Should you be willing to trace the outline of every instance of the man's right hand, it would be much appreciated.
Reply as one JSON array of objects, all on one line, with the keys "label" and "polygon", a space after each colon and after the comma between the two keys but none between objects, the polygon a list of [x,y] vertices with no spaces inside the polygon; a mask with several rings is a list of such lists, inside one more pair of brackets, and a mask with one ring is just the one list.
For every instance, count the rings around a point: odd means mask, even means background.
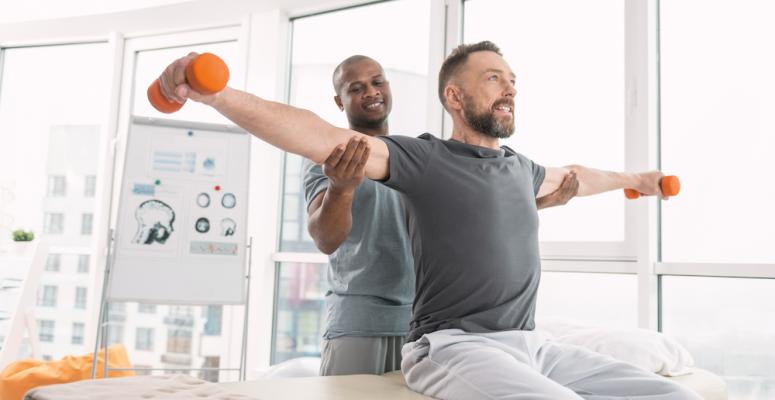
[{"label": "man's right hand", "polygon": [[330,191],[334,194],[346,194],[354,192],[355,188],[361,183],[365,175],[365,167],[370,155],[370,146],[366,138],[354,136],[350,138],[346,146],[340,144],[335,148],[323,164],[323,172],[329,179],[328,191]]},{"label": "man's right hand", "polygon": [[192,52],[185,56],[175,61],[168,66],[159,77],[160,89],[163,95],[171,101],[176,101],[182,104],[189,98],[197,102],[201,102],[209,105],[214,101],[218,94],[202,94],[195,91],[190,87],[186,79],[186,67],[200,54]]}]

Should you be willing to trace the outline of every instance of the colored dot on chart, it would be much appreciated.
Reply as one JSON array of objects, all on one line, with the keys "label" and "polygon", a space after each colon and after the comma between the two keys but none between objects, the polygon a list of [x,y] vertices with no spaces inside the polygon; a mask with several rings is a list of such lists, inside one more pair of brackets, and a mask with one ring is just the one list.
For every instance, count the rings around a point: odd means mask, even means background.
[{"label": "colored dot on chart", "polygon": [[214,189],[216,190],[214,191],[219,191],[221,190],[221,186],[220,185],[216,185]]},{"label": "colored dot on chart", "polygon": [[155,181],[155,185],[160,185],[161,181],[158,179],[156,180]]},{"label": "colored dot on chart", "polygon": [[188,136],[193,136],[193,131],[190,130],[187,132]]}]

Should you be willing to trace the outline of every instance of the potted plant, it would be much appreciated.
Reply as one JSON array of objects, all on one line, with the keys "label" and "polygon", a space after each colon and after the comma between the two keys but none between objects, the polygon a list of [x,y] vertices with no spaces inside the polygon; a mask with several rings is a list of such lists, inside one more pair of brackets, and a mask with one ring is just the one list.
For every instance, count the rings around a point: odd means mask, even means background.
[{"label": "potted plant", "polygon": [[31,231],[27,231],[19,229],[12,232],[12,239],[14,243],[14,253],[19,256],[29,256],[33,248],[32,242],[34,238],[34,233]]}]

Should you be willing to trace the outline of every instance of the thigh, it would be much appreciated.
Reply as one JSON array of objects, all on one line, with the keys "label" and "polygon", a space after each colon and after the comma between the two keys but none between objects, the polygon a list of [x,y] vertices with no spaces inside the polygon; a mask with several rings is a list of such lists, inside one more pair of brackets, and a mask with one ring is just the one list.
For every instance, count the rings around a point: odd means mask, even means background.
[{"label": "thigh", "polygon": [[432,397],[450,400],[463,399],[559,400],[566,399],[581,399],[578,395],[543,376],[531,366],[518,360],[509,352],[475,336],[461,336],[459,341],[442,340],[434,343],[433,333],[404,346],[402,370],[408,385],[413,390]]},{"label": "thigh", "polygon": [[321,376],[361,374],[374,374],[379,375],[399,368],[401,359],[395,359],[394,355],[389,353],[389,346],[391,337],[356,337],[344,336],[323,341],[321,352],[321,367],[320,372]]},{"label": "thigh", "polygon": [[699,396],[689,389],[656,374],[578,346],[547,342],[540,349],[536,358],[537,366],[544,375],[560,384],[569,388],[586,399],[602,400],[623,398],[649,400],[702,400]]}]

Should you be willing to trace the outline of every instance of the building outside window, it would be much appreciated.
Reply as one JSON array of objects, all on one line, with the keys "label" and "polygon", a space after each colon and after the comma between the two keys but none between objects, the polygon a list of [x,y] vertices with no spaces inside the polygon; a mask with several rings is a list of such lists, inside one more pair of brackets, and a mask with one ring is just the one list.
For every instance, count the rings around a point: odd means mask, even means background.
[{"label": "building outside window", "polygon": [[153,351],[154,343],[154,328],[137,327],[136,332],[135,349],[143,351]]},{"label": "building outside window", "polygon": [[96,190],[96,176],[92,175],[88,175],[84,177],[84,197],[90,198],[95,196]]},{"label": "building outside window", "polygon": [[45,213],[44,218],[44,233],[49,234],[62,234],[64,231],[64,213]]},{"label": "building outside window", "polygon": [[168,330],[167,349],[167,353],[189,354],[191,353],[192,345],[192,331],[189,329],[171,328]]},{"label": "building outside window", "polygon": [[38,298],[37,305],[43,307],[56,307],[57,303],[58,287],[53,285],[43,285],[38,292]]},{"label": "building outside window", "polygon": [[122,344],[123,342],[124,329],[124,325],[120,323],[109,322],[108,329],[108,345],[117,344]]},{"label": "building outside window", "polygon": [[46,263],[45,267],[45,271],[50,272],[59,272],[61,265],[61,254],[52,253],[48,254]]},{"label": "building outside window", "polygon": [[78,257],[78,261],[77,272],[80,273],[88,273],[89,271],[90,255],[86,254],[80,254]]},{"label": "building outside window", "polygon": [[66,196],[66,177],[62,175],[49,175],[48,179],[47,196],[50,197],[62,197]]},{"label": "building outside window", "polygon": [[155,314],[156,312],[156,305],[139,303],[138,306],[138,311],[139,313],[148,314]]},{"label": "building outside window", "polygon": [[86,309],[87,297],[87,288],[85,287],[76,287],[76,290],[75,301],[74,305],[76,309]]},{"label": "building outside window", "polygon": [[83,215],[82,213],[81,230],[81,234],[84,235],[90,235],[92,234],[93,224],[93,214],[91,213],[84,213]]},{"label": "building outside window", "polygon": [[204,329],[204,335],[211,336],[216,336],[221,335],[223,311],[223,306],[217,305],[211,305],[203,308],[204,313],[206,318]]},{"label": "building outside window", "polygon": [[80,322],[74,322],[73,324],[72,331],[71,344],[76,345],[83,344],[84,340],[84,336],[85,324]]},{"label": "building outside window", "polygon": [[39,340],[42,342],[53,342],[55,334],[55,321],[51,320],[38,320]]}]

